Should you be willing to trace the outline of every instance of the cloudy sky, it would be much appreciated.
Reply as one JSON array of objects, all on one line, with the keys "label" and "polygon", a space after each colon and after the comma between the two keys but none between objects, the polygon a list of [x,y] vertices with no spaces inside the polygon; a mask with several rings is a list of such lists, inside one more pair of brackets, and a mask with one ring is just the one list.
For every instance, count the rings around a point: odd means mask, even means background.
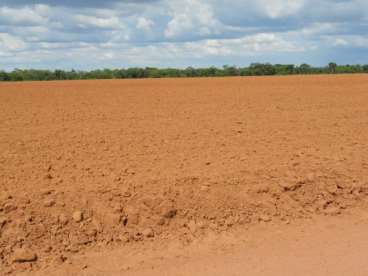
[{"label": "cloudy sky", "polygon": [[305,62],[315,65],[324,65],[330,61],[347,64],[360,63],[368,63],[368,0],[362,0],[202,0],[22,0],[0,0],[0,69],[27,68],[45,68],[82,69],[128,67],[133,66],[181,67],[194,66],[221,66],[225,64],[242,66],[254,62],[289,63],[299,64]]}]

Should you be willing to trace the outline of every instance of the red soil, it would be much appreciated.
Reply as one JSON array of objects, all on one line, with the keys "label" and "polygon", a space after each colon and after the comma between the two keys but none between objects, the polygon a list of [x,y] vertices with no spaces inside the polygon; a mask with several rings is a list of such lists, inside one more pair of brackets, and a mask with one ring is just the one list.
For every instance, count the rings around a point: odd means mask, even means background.
[{"label": "red soil", "polygon": [[78,254],[110,248],[124,248],[176,242],[184,246],[209,235],[219,235],[234,228],[252,228],[260,224],[281,225],[301,219],[308,219],[321,216],[333,216],[362,209],[368,197],[368,75],[347,75],[343,76],[319,76],[189,79],[131,80],[16,83],[0,83],[0,274],[39,271],[47,266],[54,268],[65,265]]}]

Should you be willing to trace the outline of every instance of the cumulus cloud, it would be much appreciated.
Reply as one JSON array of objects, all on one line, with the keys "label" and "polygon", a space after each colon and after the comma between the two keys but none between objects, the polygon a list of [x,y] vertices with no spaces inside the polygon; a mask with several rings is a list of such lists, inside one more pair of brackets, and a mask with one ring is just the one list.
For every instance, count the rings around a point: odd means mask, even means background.
[{"label": "cumulus cloud", "polygon": [[301,9],[304,6],[305,2],[304,0],[275,0],[271,1],[265,0],[259,0],[258,2],[257,0],[258,6],[258,8],[264,11],[266,15],[270,17],[271,18],[280,18],[288,16],[292,16],[298,13]]},{"label": "cumulus cloud", "polygon": [[5,24],[9,25],[16,24],[27,25],[32,24],[30,25],[44,24],[48,22],[47,14],[49,10],[48,6],[39,4],[31,7],[27,6],[20,8],[10,8],[5,6],[1,7],[0,5],[0,24]]},{"label": "cumulus cloud", "polygon": [[[23,67],[68,67],[82,68],[136,66],[170,66],[211,65],[225,63],[245,64],[258,61],[305,62],[317,64],[328,59],[339,61],[349,60],[349,53],[367,50],[368,1],[364,0],[264,0],[255,1],[247,0],[234,0],[230,2],[223,0],[111,0],[101,1],[63,0],[38,0],[36,5],[24,0],[3,0],[0,4],[0,53],[4,68]],[[368,55],[361,55],[361,62],[368,62]],[[90,56],[96,56],[95,60],[91,60]]]},{"label": "cumulus cloud", "polygon": [[74,18],[78,26],[83,28],[94,27],[100,28],[117,29],[121,28],[123,25],[117,17],[108,17],[106,18],[89,15],[83,15],[79,14],[74,17]]},{"label": "cumulus cloud", "polygon": [[345,35],[339,36],[341,35],[337,35],[333,36],[326,36],[325,38],[326,42],[339,47],[348,47],[367,48],[368,50],[368,34],[367,36],[349,35]]},{"label": "cumulus cloud", "polygon": [[221,27],[219,23],[214,16],[211,6],[204,1],[196,0],[185,0],[177,1],[175,0],[170,2],[169,7],[169,12],[172,18],[168,23],[164,33],[167,38],[173,38],[181,36],[185,36],[198,35],[203,36],[218,32],[218,28]]},{"label": "cumulus cloud", "polygon": [[253,56],[259,54],[264,54],[270,52],[274,53],[277,52],[282,52],[286,53],[291,52],[298,52],[306,50],[306,46],[298,44],[297,42],[289,41],[279,34],[271,33],[260,33],[258,34],[245,36],[240,38],[232,39],[213,39],[201,41],[184,43],[183,47],[188,54],[189,55],[194,55],[198,58],[205,56],[226,56],[230,55],[241,56]]},{"label": "cumulus cloud", "polygon": [[9,35],[10,34],[4,33],[0,33],[0,42],[1,48],[3,48],[11,50],[19,50],[25,48],[25,42],[21,39],[17,37]]},{"label": "cumulus cloud", "polygon": [[154,26],[155,25],[154,21],[151,20],[143,17],[139,17],[137,21],[137,26],[136,24],[137,29],[138,29],[146,31],[150,31]]}]

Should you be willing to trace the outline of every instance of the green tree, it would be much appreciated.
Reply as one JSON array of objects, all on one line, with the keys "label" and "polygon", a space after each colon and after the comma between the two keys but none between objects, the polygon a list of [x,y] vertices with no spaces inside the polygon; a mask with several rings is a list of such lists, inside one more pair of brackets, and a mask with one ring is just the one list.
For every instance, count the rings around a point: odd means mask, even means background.
[{"label": "green tree", "polygon": [[268,63],[263,64],[261,63],[254,63],[250,65],[249,69],[250,75],[260,76],[265,75],[274,75],[276,74],[276,70],[274,66]]},{"label": "green tree", "polygon": [[230,66],[227,65],[223,66],[224,75],[227,76],[239,76],[240,74],[240,73],[237,67],[235,66]]},{"label": "green tree", "polygon": [[10,77],[8,73],[4,71],[0,71],[0,81],[10,81]]},{"label": "green tree", "polygon": [[298,73],[303,74],[307,74],[311,73],[312,69],[311,71],[311,66],[305,63],[301,64],[297,70],[298,70]]}]

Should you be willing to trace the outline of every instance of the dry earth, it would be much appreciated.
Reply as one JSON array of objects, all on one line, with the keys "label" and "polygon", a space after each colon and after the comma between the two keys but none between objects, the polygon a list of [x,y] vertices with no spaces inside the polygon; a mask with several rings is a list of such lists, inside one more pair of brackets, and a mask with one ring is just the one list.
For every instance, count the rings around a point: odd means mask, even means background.
[{"label": "dry earth", "polygon": [[[160,261],[149,263],[169,267],[162,259],[171,260],[170,246],[175,243],[176,252],[183,252],[202,242],[208,249],[225,234],[240,238],[251,232],[254,242],[277,229],[287,230],[288,224],[305,225],[314,220],[322,222],[327,218],[341,221],[348,234],[354,224],[346,223],[346,215],[352,221],[368,204],[368,75],[332,76],[135,80],[11,83],[0,83],[0,274],[25,274],[49,275],[57,271],[61,275],[120,275],[115,273],[131,273],[130,266],[122,263],[118,270],[110,265],[108,256],[119,250],[116,256],[160,248]],[[89,269],[96,253],[110,269],[101,274]],[[228,257],[222,255],[208,258],[202,262],[211,268],[210,259],[220,262]],[[141,262],[135,256],[134,269],[139,272]],[[253,253],[266,255],[267,248]],[[189,267],[200,269],[196,263],[189,262]],[[260,225],[267,230],[256,231]],[[242,251],[239,256],[251,253]],[[142,274],[146,267],[142,264]]]}]

